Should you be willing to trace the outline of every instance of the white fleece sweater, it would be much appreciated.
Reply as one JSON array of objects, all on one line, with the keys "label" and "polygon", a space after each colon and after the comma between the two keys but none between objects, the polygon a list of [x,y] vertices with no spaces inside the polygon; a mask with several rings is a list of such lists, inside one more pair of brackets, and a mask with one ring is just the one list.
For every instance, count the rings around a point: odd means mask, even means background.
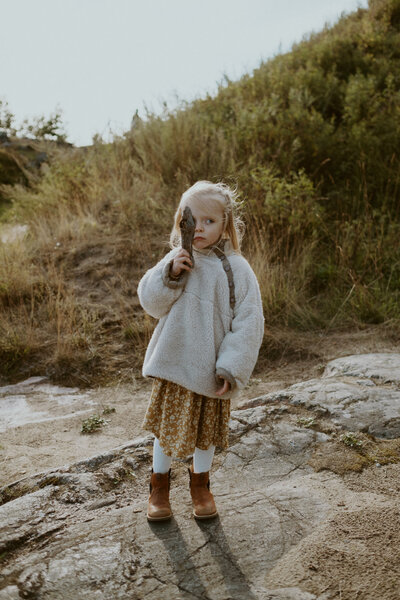
[{"label": "white fleece sweater", "polygon": [[141,305],[147,313],[159,320],[146,352],[142,375],[169,380],[201,395],[217,398],[216,391],[222,384],[219,375],[231,382],[231,390],[221,398],[229,398],[246,385],[254,368],[263,337],[264,325],[261,297],[257,279],[245,258],[224,247],[233,272],[236,300],[234,309],[230,309],[228,280],[220,259],[211,250],[193,251],[195,264],[191,272],[184,271],[178,280],[171,279],[169,272],[171,262],[179,249],[172,250],[156,265],[145,273],[138,286],[138,294]]}]

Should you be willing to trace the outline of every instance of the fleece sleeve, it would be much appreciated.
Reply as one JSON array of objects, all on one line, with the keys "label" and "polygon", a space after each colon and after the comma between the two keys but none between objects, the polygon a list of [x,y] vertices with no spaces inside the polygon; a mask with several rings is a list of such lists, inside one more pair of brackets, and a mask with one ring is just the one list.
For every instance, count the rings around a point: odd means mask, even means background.
[{"label": "fleece sleeve", "polygon": [[225,336],[219,349],[216,365],[216,378],[221,377],[229,381],[233,390],[236,388],[241,389],[247,384],[256,363],[264,332],[264,321],[260,291],[256,277],[250,266],[246,263],[241,279],[234,312],[231,329]]},{"label": "fleece sleeve", "polygon": [[177,250],[173,250],[166,255],[159,263],[145,273],[138,285],[137,291],[140,303],[144,310],[152,317],[159,319],[168,313],[171,307],[183,292],[187,280],[188,272],[186,271],[182,272],[179,278],[173,278],[170,274],[170,267]]}]

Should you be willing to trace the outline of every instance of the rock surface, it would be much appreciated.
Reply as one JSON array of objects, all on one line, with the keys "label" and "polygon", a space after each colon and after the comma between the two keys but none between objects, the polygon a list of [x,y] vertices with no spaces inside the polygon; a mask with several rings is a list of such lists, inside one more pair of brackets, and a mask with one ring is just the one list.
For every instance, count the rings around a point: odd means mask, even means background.
[{"label": "rock surface", "polygon": [[[3,504],[0,508],[0,555],[2,559],[1,599],[141,599],[270,600],[397,599],[400,586],[400,522],[397,503],[400,490],[399,447],[400,394],[397,375],[390,376],[383,356],[350,357],[328,364],[323,376],[245,402],[231,414],[231,443],[228,451],[216,455],[210,483],[219,509],[219,519],[201,522],[193,520],[188,486],[187,461],[175,461],[170,494],[174,517],[167,523],[148,523],[145,515],[151,459],[151,436],[140,438],[95,456],[14,482],[1,490]],[[348,469],[341,475],[328,462],[340,454]],[[389,364],[394,374],[400,367],[400,354],[391,354]],[[328,461],[322,469],[316,467],[316,456],[327,450]],[[364,470],[352,467],[360,459]]]},{"label": "rock surface", "polygon": [[[141,424],[148,401],[148,385],[134,381],[129,384],[85,390],[74,388],[57,386],[50,383],[46,377],[32,377],[17,384],[0,387],[0,486],[20,478],[24,475],[34,474],[40,471],[49,470],[56,466],[67,464],[110,450],[141,434]],[[104,420],[104,426],[94,435],[81,435],[83,423],[96,415]]]},{"label": "rock surface", "polygon": [[400,438],[400,353],[351,356],[331,361],[325,369],[323,377],[295,384],[284,390],[265,395],[241,404],[242,407],[265,405],[277,401],[283,401],[293,405],[303,406],[314,411],[320,416],[327,416],[332,419],[333,423],[347,430],[366,432],[377,437],[388,438]]},{"label": "rock surface", "polygon": [[[80,393],[79,388],[67,388],[49,384],[45,377],[32,377],[18,384],[0,387],[0,432],[29,423],[39,423],[56,419],[65,419],[72,415],[71,409],[74,415],[91,413],[94,403],[93,392]],[[50,409],[44,406],[43,399],[44,395],[53,401]],[[79,405],[82,410],[74,410],[74,405]]]},{"label": "rock surface", "polygon": [[355,377],[359,378],[364,377],[368,379],[377,379],[384,383],[391,382],[398,384],[400,383],[400,355],[396,353],[381,353],[377,354],[355,355],[337,359],[329,362],[324,372],[324,376],[327,377],[334,375],[341,375]]}]

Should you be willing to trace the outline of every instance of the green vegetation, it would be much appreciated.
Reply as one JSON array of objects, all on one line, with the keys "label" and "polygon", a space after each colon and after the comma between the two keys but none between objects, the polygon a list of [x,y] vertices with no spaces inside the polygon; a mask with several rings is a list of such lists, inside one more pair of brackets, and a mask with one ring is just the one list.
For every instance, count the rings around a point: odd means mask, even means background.
[{"label": "green vegetation", "polygon": [[35,117],[31,119],[24,119],[20,125],[16,125],[15,120],[15,116],[11,111],[6,101],[0,98],[0,130],[1,134],[11,137],[28,137],[37,140],[53,140],[59,142],[65,142],[67,137],[62,120],[62,112],[58,109],[47,118],[43,115]]},{"label": "green vegetation", "polygon": [[88,434],[92,433],[100,429],[109,422],[104,419],[98,415],[93,415],[86,419],[82,423],[81,433]]},{"label": "green vegetation", "polygon": [[10,186],[19,185],[27,187],[36,183],[40,177],[41,167],[46,165],[52,155],[54,147],[63,145],[67,146],[61,111],[56,111],[48,117],[38,116],[31,119],[25,119],[18,126],[15,121],[15,116],[10,110],[6,101],[0,98],[0,221],[5,215],[10,206],[10,199],[8,194],[3,192],[3,186]]},{"label": "green vegetation", "polygon": [[[140,275],[164,253],[178,198],[184,189],[198,179],[220,180],[239,186],[247,229],[243,250],[259,277],[268,328],[294,331],[388,324],[394,336],[400,329],[400,201],[400,0],[370,0],[370,7],[342,18],[336,25],[295,46],[290,53],[274,58],[237,82],[225,81],[216,96],[190,102],[160,115],[150,114],[143,121],[135,114],[130,131],[106,145],[98,136],[91,148],[54,151],[50,167],[28,189],[24,184],[3,186],[2,192],[13,203],[8,218],[28,223],[30,234],[22,244],[0,249],[0,359],[2,373],[10,377],[24,364],[29,373],[45,371],[55,378],[89,384],[101,377],[124,376],[140,365],[154,322],[141,311],[134,293]],[[267,334],[260,358],[280,354],[273,339]]]},{"label": "green vegetation", "polygon": [[360,438],[359,440],[356,434],[352,432],[346,432],[340,436],[340,441],[346,445],[355,449],[359,449],[363,447],[363,442]]},{"label": "green vegetation", "polygon": [[326,469],[342,475],[349,472],[360,472],[366,467],[374,465],[377,466],[384,466],[399,463],[400,459],[400,442],[399,438],[391,439],[385,439],[375,438],[371,435],[360,432],[355,433],[351,432],[347,432],[337,437],[333,436],[331,440],[319,445],[314,452],[309,463],[317,472]]},{"label": "green vegetation", "polygon": [[315,418],[311,417],[302,417],[297,420],[297,424],[305,428],[311,428],[317,424],[317,422]]}]

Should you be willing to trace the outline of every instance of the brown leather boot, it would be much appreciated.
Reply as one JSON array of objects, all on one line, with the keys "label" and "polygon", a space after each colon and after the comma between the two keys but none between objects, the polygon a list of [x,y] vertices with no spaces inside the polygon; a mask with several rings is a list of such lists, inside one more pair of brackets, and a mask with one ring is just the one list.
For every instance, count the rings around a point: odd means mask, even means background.
[{"label": "brown leather boot", "polygon": [[150,492],[147,515],[147,519],[150,521],[162,521],[170,519],[172,515],[169,499],[170,477],[171,469],[165,474],[152,472],[150,484]]},{"label": "brown leather boot", "polygon": [[193,466],[188,469],[190,478],[190,489],[193,505],[193,514],[196,519],[208,519],[216,517],[218,514],[212,493],[210,491],[209,472],[197,473],[193,473]]}]

